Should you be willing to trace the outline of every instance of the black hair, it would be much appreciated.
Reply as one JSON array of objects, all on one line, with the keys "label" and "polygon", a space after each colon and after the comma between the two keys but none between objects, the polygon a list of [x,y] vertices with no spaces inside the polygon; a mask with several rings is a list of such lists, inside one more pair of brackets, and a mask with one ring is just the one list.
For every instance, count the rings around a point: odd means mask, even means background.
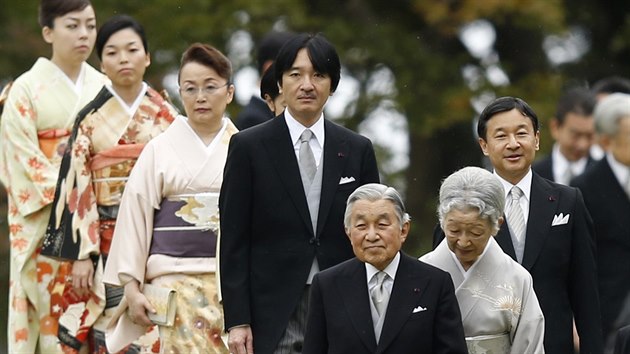
[{"label": "black hair", "polygon": [[263,75],[264,66],[265,62],[270,61],[275,61],[277,55],[280,50],[284,44],[290,40],[295,34],[291,32],[287,32],[271,31],[264,36],[260,42],[257,52],[257,65],[259,74]]},{"label": "black hair", "polygon": [[340,61],[337,53],[333,45],[321,34],[313,34],[303,33],[297,35],[287,42],[281,49],[276,59],[275,79],[282,87],[282,76],[286,71],[290,70],[297,56],[298,52],[302,49],[306,49],[310,60],[314,68],[318,73],[329,75],[331,79],[331,91],[334,92],[338,85],[340,78]]},{"label": "black hair", "polygon": [[41,27],[48,27],[52,29],[54,26],[54,20],[71,12],[80,11],[84,10],[86,7],[91,6],[91,2],[88,0],[41,0],[38,11],[38,21]]},{"label": "black hair", "polygon": [[592,90],[595,95],[601,94],[622,93],[630,94],[630,80],[619,76],[611,76],[599,80],[593,85]]},{"label": "black hair", "polygon": [[261,79],[260,90],[261,99],[265,99],[265,94],[269,95],[273,101],[279,96],[279,88],[276,81],[274,77],[275,69],[275,62],[265,71]]},{"label": "black hair", "polygon": [[572,113],[582,116],[592,116],[596,103],[596,98],[592,91],[584,87],[574,87],[567,90],[561,97],[558,102],[556,112],[555,118],[561,126],[564,122],[567,114]]},{"label": "black hair", "polygon": [[[232,68],[231,63],[225,55],[217,49],[207,44],[199,43],[194,43],[186,49],[186,50],[182,55],[179,72],[181,73],[182,67],[189,63],[194,62],[214,69],[219,76],[225,79],[230,83],[232,74]],[[178,73],[178,83],[180,78]]]},{"label": "black hair", "polygon": [[136,20],[132,17],[127,15],[116,15],[111,18],[101,26],[97,34],[95,45],[96,52],[99,60],[102,60],[102,55],[105,45],[111,36],[120,31],[129,28],[133,30],[141,39],[146,54],[149,52],[148,44],[143,26]]},{"label": "black hair", "polygon": [[496,99],[485,108],[480,115],[477,126],[477,132],[479,137],[485,140],[487,131],[487,122],[495,115],[503,112],[507,112],[516,109],[524,116],[528,117],[531,121],[535,132],[539,132],[539,123],[537,115],[529,105],[523,100],[519,98],[506,96],[507,97],[501,97]]}]

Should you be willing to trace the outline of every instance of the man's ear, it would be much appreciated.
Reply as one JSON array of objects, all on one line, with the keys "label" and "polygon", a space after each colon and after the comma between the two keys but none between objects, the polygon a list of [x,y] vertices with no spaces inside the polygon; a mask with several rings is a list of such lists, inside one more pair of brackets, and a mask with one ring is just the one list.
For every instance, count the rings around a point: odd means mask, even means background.
[{"label": "man's ear", "polygon": [[487,143],[483,138],[479,138],[478,141],[479,144],[483,153],[485,156],[489,156],[489,154],[487,150]]},{"label": "man's ear", "polygon": [[410,221],[406,221],[402,226],[401,231],[401,243],[403,243],[405,242],[410,230]]},{"label": "man's ear", "polygon": [[558,136],[560,127],[560,124],[558,120],[554,117],[549,121],[549,127],[551,135],[554,140],[558,140]]}]

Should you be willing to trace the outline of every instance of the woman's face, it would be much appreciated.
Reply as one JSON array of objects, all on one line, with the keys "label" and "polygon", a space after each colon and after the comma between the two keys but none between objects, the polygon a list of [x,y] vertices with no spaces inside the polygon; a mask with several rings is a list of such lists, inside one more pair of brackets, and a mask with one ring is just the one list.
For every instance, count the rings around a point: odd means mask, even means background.
[{"label": "woman's face", "polygon": [[228,83],[228,80],[218,75],[214,68],[206,66],[196,62],[189,62],[182,67],[180,73],[180,93],[186,114],[192,127],[207,127],[220,124],[221,120],[224,115],[227,105],[232,101],[234,92],[234,86]]},{"label": "woman's face", "polygon": [[43,36],[46,42],[52,44],[53,53],[52,57],[53,61],[57,61],[65,63],[80,63],[86,60],[89,56],[93,48],[96,37],[96,23],[95,14],[92,6],[88,6],[82,10],[71,12],[54,19],[53,28],[45,26],[42,30]]},{"label": "woman's face", "polygon": [[443,229],[445,233],[449,249],[454,252],[464,269],[468,270],[483,252],[489,239],[492,235],[493,229],[489,220],[481,218],[477,209],[471,208],[463,211],[455,209],[451,210],[445,217],[443,223]]},{"label": "woman's face", "polygon": [[114,87],[128,87],[141,84],[146,68],[150,63],[150,58],[143,45],[141,37],[131,28],[125,28],[115,33],[108,39],[103,48],[101,68],[111,81]]}]

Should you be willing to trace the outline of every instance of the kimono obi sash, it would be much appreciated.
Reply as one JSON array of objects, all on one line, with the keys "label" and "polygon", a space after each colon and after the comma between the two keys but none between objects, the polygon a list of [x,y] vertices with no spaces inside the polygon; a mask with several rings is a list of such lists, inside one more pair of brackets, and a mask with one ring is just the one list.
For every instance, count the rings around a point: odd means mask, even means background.
[{"label": "kimono obi sash", "polygon": [[56,157],[60,159],[64,152],[67,140],[71,133],[71,131],[67,129],[49,129],[40,131],[37,133],[39,146],[43,154],[50,160]]},{"label": "kimono obi sash", "polygon": [[127,144],[125,145],[117,145],[109,149],[99,152],[91,157],[89,168],[92,172],[92,180],[97,204],[101,206],[116,206],[120,204],[123,192],[130,173],[145,144]]},{"label": "kimono obi sash", "polygon": [[185,194],[172,196],[164,199],[161,204],[160,209],[155,210],[153,236],[149,252],[150,255],[161,254],[176,257],[216,257],[216,250],[219,228],[218,193],[201,193],[197,194]]},{"label": "kimono obi sash", "polygon": [[486,335],[471,337],[466,337],[466,342],[469,354],[496,353],[509,353],[511,348],[511,344],[510,340],[509,333],[501,333],[503,334],[491,335]]}]

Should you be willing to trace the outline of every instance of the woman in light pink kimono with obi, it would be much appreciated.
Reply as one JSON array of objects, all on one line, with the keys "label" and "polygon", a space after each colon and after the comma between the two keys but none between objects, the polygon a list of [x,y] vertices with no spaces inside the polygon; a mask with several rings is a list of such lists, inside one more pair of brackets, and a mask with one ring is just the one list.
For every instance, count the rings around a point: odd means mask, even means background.
[{"label": "woman in light pink kimono with obi", "polygon": [[144,332],[152,323],[147,314],[156,310],[142,291],[144,284],[175,290],[176,314],[173,325],[159,325],[162,352],[199,353],[229,353],[222,339],[223,327],[223,316],[219,298],[217,251],[219,226],[218,199],[230,137],[238,131],[230,120],[224,117],[226,106],[232,101],[234,90],[231,80],[231,64],[221,52],[208,45],[194,44],[183,54],[179,77],[180,91],[187,117],[179,116],[166,132],[149,142],[140,156],[132,172],[123,196],[104,277],[106,283],[124,288],[124,296],[120,306],[120,317],[111,323],[106,337],[109,351],[115,352]]},{"label": "woman in light pink kimono with obi", "polygon": [[449,272],[452,278],[460,308],[469,353],[516,354],[528,353],[543,354],[544,318],[533,288],[532,276],[523,267],[502,251],[494,237],[503,221],[503,213],[505,202],[504,189],[497,177],[485,170],[477,167],[466,167],[454,173],[444,180],[440,190],[438,212],[440,224],[447,237],[433,251],[421,257],[420,260]]}]

